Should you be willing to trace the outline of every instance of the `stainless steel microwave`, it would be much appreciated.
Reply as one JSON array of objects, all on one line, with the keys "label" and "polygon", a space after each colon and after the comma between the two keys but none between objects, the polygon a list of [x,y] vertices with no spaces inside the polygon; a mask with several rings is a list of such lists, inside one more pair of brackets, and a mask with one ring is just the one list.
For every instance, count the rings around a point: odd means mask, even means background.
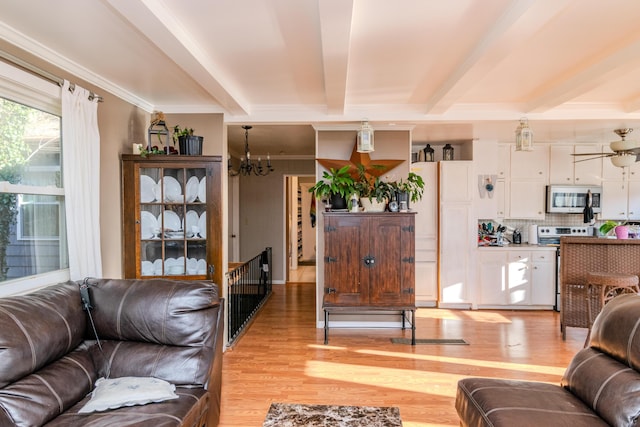
[{"label": "stainless steel microwave", "polygon": [[587,199],[589,189],[591,192],[591,203],[594,213],[601,213],[601,202],[602,188],[595,186],[575,186],[549,185],[547,188],[546,213],[583,213]]}]

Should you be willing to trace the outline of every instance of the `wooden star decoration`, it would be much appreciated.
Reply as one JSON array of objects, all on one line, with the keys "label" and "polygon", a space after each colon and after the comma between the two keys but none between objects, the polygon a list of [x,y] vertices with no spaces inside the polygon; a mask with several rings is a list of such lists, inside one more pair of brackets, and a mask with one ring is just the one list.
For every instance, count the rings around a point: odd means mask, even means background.
[{"label": "wooden star decoration", "polygon": [[361,153],[357,152],[357,144],[355,144],[349,160],[331,159],[317,159],[318,162],[327,169],[333,169],[337,170],[347,165],[350,166],[349,171],[350,175],[356,180],[358,176],[358,165],[360,164],[364,165],[365,175],[369,180],[372,177],[379,177],[403,163],[406,160],[371,160],[371,159],[368,153]]}]

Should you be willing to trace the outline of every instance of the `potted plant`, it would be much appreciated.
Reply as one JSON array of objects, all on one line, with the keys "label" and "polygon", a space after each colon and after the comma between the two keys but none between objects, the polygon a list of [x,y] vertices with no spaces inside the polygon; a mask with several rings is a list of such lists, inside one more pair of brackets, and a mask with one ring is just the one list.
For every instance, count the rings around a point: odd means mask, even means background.
[{"label": "potted plant", "polygon": [[177,124],[173,129],[173,138],[174,144],[177,142],[179,146],[179,152],[183,155],[201,155],[202,151],[203,137],[194,135],[194,131],[193,128],[182,128]]},{"label": "potted plant", "polygon": [[378,177],[367,175],[365,168],[362,164],[358,164],[358,177],[354,184],[355,190],[358,194],[360,198],[360,202],[366,210],[364,211],[377,212],[381,212],[385,210],[386,204],[391,198],[393,190],[392,186],[388,183],[383,181]]},{"label": "potted plant", "polygon": [[351,165],[347,165],[337,170],[331,167],[329,171],[324,171],[322,178],[314,186],[309,189],[309,192],[313,193],[315,197],[325,201],[327,209],[339,210],[347,208],[347,197],[354,193],[354,180],[349,171]]},{"label": "potted plant", "polygon": [[422,177],[412,172],[410,172],[405,182],[402,178],[399,182],[395,182],[391,184],[394,188],[398,204],[399,203],[405,201],[408,209],[409,207],[409,201],[414,202],[418,202],[422,197],[425,185]]},{"label": "potted plant", "polygon": [[599,230],[602,235],[608,235],[613,229],[617,239],[627,239],[629,231],[627,226],[625,224],[610,220],[606,220],[599,228]]}]

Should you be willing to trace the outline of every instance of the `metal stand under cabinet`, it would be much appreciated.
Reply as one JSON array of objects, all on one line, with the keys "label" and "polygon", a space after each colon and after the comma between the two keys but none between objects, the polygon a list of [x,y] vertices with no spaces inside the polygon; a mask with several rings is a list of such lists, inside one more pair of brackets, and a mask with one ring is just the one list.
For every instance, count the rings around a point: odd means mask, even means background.
[{"label": "metal stand under cabinet", "polygon": [[186,280],[209,280],[221,285],[223,270],[222,266],[221,187],[221,156],[150,155],[146,157],[122,154],[122,205],[124,260],[123,258],[124,278],[142,278],[165,277]]},{"label": "metal stand under cabinet", "polygon": [[329,314],[334,313],[377,311],[400,311],[402,316],[402,329],[405,329],[406,312],[411,312],[411,344],[415,346],[415,213],[370,213],[324,212],[324,287],[323,308],[325,317],[324,326],[324,343],[328,344]]}]

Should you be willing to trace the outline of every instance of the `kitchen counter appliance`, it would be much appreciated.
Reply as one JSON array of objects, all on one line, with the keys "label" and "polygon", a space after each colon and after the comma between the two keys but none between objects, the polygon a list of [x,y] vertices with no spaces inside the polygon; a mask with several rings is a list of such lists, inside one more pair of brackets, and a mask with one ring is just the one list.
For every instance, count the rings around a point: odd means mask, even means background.
[{"label": "kitchen counter appliance", "polygon": [[588,199],[587,195],[590,190],[593,213],[601,213],[601,200],[602,188],[595,186],[575,186],[549,185],[547,188],[546,213],[583,213],[586,204]]},{"label": "kitchen counter appliance", "polygon": [[563,236],[582,237],[592,237],[594,234],[594,226],[545,226],[538,226],[538,244],[542,246],[553,246],[557,247],[556,254],[556,281],[555,285],[556,293],[556,302],[554,308],[555,311],[560,311],[561,303],[560,268],[560,238]]}]

